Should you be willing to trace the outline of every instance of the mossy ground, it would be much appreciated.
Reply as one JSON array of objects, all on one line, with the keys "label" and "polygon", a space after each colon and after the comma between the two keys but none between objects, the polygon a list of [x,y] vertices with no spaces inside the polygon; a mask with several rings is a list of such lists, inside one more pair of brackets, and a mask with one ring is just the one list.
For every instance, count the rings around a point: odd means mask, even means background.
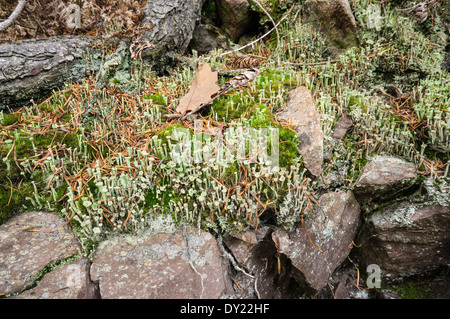
[{"label": "mossy ground", "polygon": [[[308,86],[316,102],[324,135],[325,150],[333,154],[324,164],[324,175],[341,170],[342,178],[334,182],[333,187],[351,187],[367,160],[375,154],[396,155],[417,163],[423,174],[431,174],[437,179],[448,179],[448,131],[449,127],[448,72],[440,68],[448,35],[439,9],[433,12],[433,18],[420,25],[412,18],[396,10],[396,3],[386,3],[386,12],[379,30],[360,27],[357,34],[359,45],[332,59],[323,37],[301,21],[294,9],[289,18],[279,26],[281,43],[276,43],[276,34],[265,44],[260,43],[248,53],[261,57],[261,73],[250,83],[219,98],[197,115],[205,131],[212,128],[227,128],[241,125],[246,128],[275,128],[279,130],[281,172],[271,176],[263,174],[259,165],[252,163],[204,164],[176,165],[170,155],[171,146],[168,140],[176,129],[195,130],[191,121],[180,122],[166,118],[164,114],[173,113],[179,100],[188,90],[195,73],[191,65],[208,60],[214,69],[224,69],[229,56],[221,57],[218,52],[211,52],[211,58],[194,56],[191,64],[181,64],[168,76],[158,77],[140,62],[130,61],[131,76],[125,87],[116,82],[95,93],[93,79],[65,88],[37,106],[11,114],[2,114],[1,119],[0,168],[0,224],[16,213],[35,207],[55,210],[72,222],[82,235],[95,242],[112,230],[134,232],[146,227],[156,215],[170,213],[175,221],[193,223],[205,228],[215,227],[231,232],[258,227],[258,216],[270,208],[280,214],[278,221],[299,222],[301,214],[280,210],[288,193],[293,189],[298,203],[305,202],[319,188],[329,187],[326,177],[312,180],[304,174],[296,133],[289,127],[276,121],[275,114],[284,108],[288,91],[300,85]],[[337,120],[346,112],[354,124],[341,141],[333,144],[331,136]],[[356,0],[350,2],[358,22],[364,26],[367,18],[367,5],[378,1]],[[411,128],[417,119],[426,121],[424,135]],[[398,87],[406,97],[393,98],[387,93],[390,86]],[[417,117],[405,117],[405,111]]]}]

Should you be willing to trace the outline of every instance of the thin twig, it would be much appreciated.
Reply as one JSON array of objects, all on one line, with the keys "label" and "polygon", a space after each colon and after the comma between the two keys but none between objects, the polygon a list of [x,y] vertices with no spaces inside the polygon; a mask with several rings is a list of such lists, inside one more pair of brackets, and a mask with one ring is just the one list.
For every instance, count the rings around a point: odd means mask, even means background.
[{"label": "thin twig", "polygon": [[277,34],[277,45],[275,51],[277,50],[280,42],[280,38],[278,28],[278,24],[276,24],[272,17],[265,9],[257,0],[252,0],[250,1],[254,1],[262,10],[268,17],[271,21],[274,26],[275,30]]},{"label": "thin twig", "polygon": [[254,44],[264,38],[276,29],[280,23],[286,19],[294,7],[293,5],[284,16],[276,23],[275,27],[271,29],[262,36],[255,40],[239,48],[220,54],[219,57],[225,56],[225,55],[239,51],[243,50],[245,48]]}]

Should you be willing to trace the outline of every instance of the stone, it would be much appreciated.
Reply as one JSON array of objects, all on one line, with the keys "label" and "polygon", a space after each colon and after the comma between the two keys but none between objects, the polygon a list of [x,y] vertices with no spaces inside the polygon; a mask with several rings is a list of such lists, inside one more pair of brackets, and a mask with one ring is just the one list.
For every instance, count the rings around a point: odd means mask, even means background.
[{"label": "stone", "polygon": [[417,177],[417,171],[415,165],[399,158],[388,156],[376,156],[365,165],[358,178],[353,191],[359,203],[364,204],[386,195],[392,195],[408,188],[413,185],[415,180]]},{"label": "stone", "polygon": [[357,24],[349,3],[348,0],[307,0],[303,6],[303,17],[307,22],[312,24],[316,29],[326,35],[333,49],[334,53],[338,53],[342,50],[347,49],[357,44],[356,31]]},{"label": "stone", "polygon": [[315,213],[313,218],[305,219],[302,226],[298,226],[294,231],[287,231],[279,227],[272,233],[272,239],[277,243],[280,254],[285,254],[292,264],[303,276],[305,281],[301,283],[312,295],[318,293],[327,283],[334,270],[347,258],[360,225],[360,207],[352,192],[339,191],[324,194],[319,199],[320,210]]},{"label": "stone", "polygon": [[240,36],[247,32],[251,25],[253,21],[250,9],[250,3],[246,0],[215,0],[216,9],[220,22],[220,28],[224,30],[226,34],[228,34],[232,40],[232,41],[236,42]]},{"label": "stone", "polygon": [[347,132],[350,127],[351,127],[353,123],[350,117],[346,115],[343,115],[336,123],[336,125],[334,130],[332,136],[333,139],[337,139],[339,140],[343,138]]},{"label": "stone", "polygon": [[291,123],[296,127],[296,131],[299,137],[300,142],[299,149],[306,167],[313,176],[318,176],[322,173],[323,153],[323,134],[319,119],[319,115],[314,101],[309,90],[305,86],[301,86],[288,93],[287,104],[286,108],[281,112],[276,115],[277,121],[286,121]]},{"label": "stone", "polygon": [[390,206],[375,212],[366,218],[361,237],[357,242],[362,246],[358,250],[362,265],[377,264],[381,270],[381,282],[397,281],[405,277],[430,273],[441,266],[448,266],[450,262],[450,208],[434,203],[429,204],[425,203],[419,204],[413,203],[408,200]]},{"label": "stone", "polygon": [[226,280],[220,252],[214,237],[207,232],[189,227],[170,233],[145,233],[140,236],[121,236],[102,242],[93,256],[93,263],[91,267],[91,280],[99,284],[102,299],[199,299],[203,298],[217,299],[226,291]]},{"label": "stone", "polygon": [[228,41],[224,35],[222,35],[219,29],[211,24],[198,24],[194,30],[193,37],[189,45],[190,49],[196,51],[200,54],[205,54],[215,49],[219,49],[220,48],[225,49],[229,49]]},{"label": "stone", "polygon": [[240,288],[235,295],[236,298],[243,299],[253,299],[257,298],[270,299],[295,299],[303,296],[305,292],[296,282],[296,276],[298,272],[292,266],[285,256],[280,256],[274,243],[271,237],[272,227],[258,227],[257,231],[248,231],[238,236],[228,236],[223,238],[224,243],[235,259],[238,264],[254,277],[253,279],[241,272],[234,275],[234,279],[238,284]]},{"label": "stone", "polygon": [[0,226],[0,294],[9,294],[21,292],[33,285],[37,277],[43,268],[58,261],[81,253],[81,246],[70,227],[66,225],[65,220],[54,213],[33,211],[16,215],[5,223]]},{"label": "stone", "polygon": [[100,297],[98,287],[91,282],[89,275],[90,263],[88,258],[83,257],[73,262],[60,266],[46,274],[43,277],[39,282],[37,286],[22,293],[14,297],[14,299],[99,299]]}]

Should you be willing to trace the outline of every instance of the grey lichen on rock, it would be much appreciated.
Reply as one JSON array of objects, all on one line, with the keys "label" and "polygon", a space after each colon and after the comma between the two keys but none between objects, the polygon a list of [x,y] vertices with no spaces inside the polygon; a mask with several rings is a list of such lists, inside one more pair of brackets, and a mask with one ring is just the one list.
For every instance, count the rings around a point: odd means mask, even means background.
[{"label": "grey lichen on rock", "polygon": [[414,203],[405,201],[375,212],[369,216],[358,241],[362,243],[358,251],[361,256],[362,263],[366,265],[377,264],[382,271],[383,281],[396,281],[409,276],[423,274],[435,270],[440,266],[447,266],[450,262],[450,236],[448,231],[450,227],[450,208],[433,203]]},{"label": "grey lichen on rock", "polygon": [[376,156],[366,164],[359,176],[354,189],[355,196],[361,204],[367,203],[375,199],[385,195],[392,195],[413,185],[417,177],[417,170],[415,164],[396,157],[388,156]]},{"label": "grey lichen on rock", "polygon": [[30,212],[17,215],[4,224],[0,226],[0,294],[7,294],[18,293],[28,288],[32,285],[43,268],[58,261],[81,253],[81,246],[78,241],[70,226],[67,226],[64,219],[53,213],[43,212]]},{"label": "grey lichen on rock", "polygon": [[140,236],[121,236],[102,242],[93,257],[93,263],[91,267],[91,277],[93,281],[99,283],[102,298],[167,298],[171,299],[204,298],[219,298],[226,289],[226,282],[219,249],[213,236],[207,232],[189,227],[170,233],[161,233],[157,234],[147,233]]},{"label": "grey lichen on rock", "polygon": [[291,260],[292,264],[304,277],[304,281],[302,284],[306,292],[315,294],[319,291],[326,285],[329,278],[333,272],[344,260],[348,255],[351,249],[351,244],[355,237],[361,223],[360,214],[360,207],[351,191],[346,192],[342,191],[340,192],[332,192],[322,195],[319,200],[320,210],[315,214],[314,218],[308,219],[304,222],[303,226],[299,226],[294,231],[290,232],[280,228],[276,229],[272,235],[272,239],[278,243],[279,252],[285,255]]},{"label": "grey lichen on rock", "polygon": [[302,18],[326,35],[336,54],[337,53],[351,47],[357,45],[356,28],[357,25],[350,6],[348,0],[309,0],[305,2],[302,13]]},{"label": "grey lichen on rock", "polygon": [[75,261],[58,267],[45,275],[40,281],[37,286],[13,297],[16,299],[97,299],[100,297],[98,287],[90,281],[89,275],[90,263],[89,259],[87,257],[83,257]]}]

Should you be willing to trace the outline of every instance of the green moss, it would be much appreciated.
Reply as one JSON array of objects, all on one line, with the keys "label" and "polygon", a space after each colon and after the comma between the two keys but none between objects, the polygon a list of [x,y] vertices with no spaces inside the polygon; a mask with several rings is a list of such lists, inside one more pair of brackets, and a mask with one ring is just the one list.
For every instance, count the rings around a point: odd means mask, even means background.
[{"label": "green moss", "polygon": [[216,10],[215,1],[211,0],[210,1],[206,1],[202,9],[202,17],[207,18],[214,18],[216,14]]},{"label": "green moss", "polygon": [[242,117],[247,115],[251,110],[253,106],[253,102],[251,94],[247,92],[235,91],[222,97],[215,99],[209,110],[207,114],[216,120],[222,122],[228,122],[234,119],[238,119]]},{"label": "green moss", "polygon": [[19,114],[7,114],[5,115],[4,115],[2,120],[1,121],[1,125],[4,126],[9,126],[14,124],[18,121],[19,117]]},{"label": "green moss", "polygon": [[406,284],[390,287],[396,292],[397,292],[402,299],[422,299],[427,296],[428,291],[429,290],[425,289],[418,284],[412,283],[406,283]]},{"label": "green moss", "polygon": [[147,96],[142,97],[145,99],[149,99],[151,100],[156,104],[161,105],[165,107],[169,106],[168,105],[167,101],[167,97],[161,93],[157,93]]}]

